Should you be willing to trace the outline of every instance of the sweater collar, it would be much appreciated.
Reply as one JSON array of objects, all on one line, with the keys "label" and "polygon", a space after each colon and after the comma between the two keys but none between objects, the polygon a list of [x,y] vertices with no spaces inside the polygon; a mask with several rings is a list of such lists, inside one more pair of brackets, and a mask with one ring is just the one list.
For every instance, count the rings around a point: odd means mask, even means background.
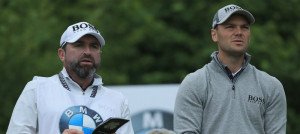
[{"label": "sweater collar", "polygon": [[[219,60],[218,56],[219,52],[217,51],[213,52],[211,55],[211,59],[215,61],[216,63],[217,61],[217,64],[221,66],[221,67],[225,69],[228,68],[228,67]],[[251,55],[247,53],[245,55],[245,59],[242,66],[241,70],[245,69],[246,67],[249,63],[251,59]]]}]

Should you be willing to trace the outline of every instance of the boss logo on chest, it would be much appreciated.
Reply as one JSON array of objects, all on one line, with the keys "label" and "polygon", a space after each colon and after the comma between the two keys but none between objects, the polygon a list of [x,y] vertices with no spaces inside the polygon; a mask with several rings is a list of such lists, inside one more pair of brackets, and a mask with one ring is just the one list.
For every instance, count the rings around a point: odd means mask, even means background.
[{"label": "boss logo on chest", "polygon": [[252,103],[261,104],[265,104],[265,99],[262,97],[255,96],[253,95],[249,95],[248,98],[248,102]]}]

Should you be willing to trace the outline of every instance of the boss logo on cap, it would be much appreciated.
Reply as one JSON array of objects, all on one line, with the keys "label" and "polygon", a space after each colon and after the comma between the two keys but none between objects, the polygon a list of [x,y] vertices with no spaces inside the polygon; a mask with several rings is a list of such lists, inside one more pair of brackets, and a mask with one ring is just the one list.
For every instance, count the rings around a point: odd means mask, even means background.
[{"label": "boss logo on cap", "polygon": [[82,23],[80,24],[79,24],[72,26],[73,30],[73,32],[79,32],[77,31],[87,30],[85,29],[89,28],[89,30],[91,30],[97,33],[99,33],[99,32],[93,25],[86,23]]},{"label": "boss logo on cap", "polygon": [[231,6],[229,7],[228,7],[224,9],[226,13],[231,12],[235,10],[242,10],[242,8],[238,6]]}]

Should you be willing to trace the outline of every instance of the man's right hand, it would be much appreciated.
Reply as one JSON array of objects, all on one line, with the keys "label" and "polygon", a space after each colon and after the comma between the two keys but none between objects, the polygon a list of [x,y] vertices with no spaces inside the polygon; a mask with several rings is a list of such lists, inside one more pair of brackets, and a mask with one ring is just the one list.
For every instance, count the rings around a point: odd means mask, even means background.
[{"label": "man's right hand", "polygon": [[65,129],[62,134],[84,134],[84,132],[76,129]]}]

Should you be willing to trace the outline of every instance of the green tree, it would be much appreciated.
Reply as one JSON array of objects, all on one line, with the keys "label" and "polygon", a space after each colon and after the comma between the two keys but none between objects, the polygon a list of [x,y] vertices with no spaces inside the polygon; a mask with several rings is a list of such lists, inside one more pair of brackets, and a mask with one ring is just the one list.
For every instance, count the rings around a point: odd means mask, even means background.
[{"label": "green tree", "polygon": [[1,64],[0,85],[0,105],[1,109],[0,116],[0,133],[5,133],[14,106],[26,83],[31,80],[33,76],[50,76],[62,70],[62,65],[57,55],[57,50],[59,46],[60,36],[68,25],[80,21],[87,21],[95,25],[104,37],[107,43],[103,48],[102,63],[98,72],[103,77],[105,85],[131,84],[180,83],[185,75],[198,69],[210,61],[210,54],[218,48],[211,40],[210,33],[212,19],[217,9],[228,4],[236,4],[251,11],[257,20],[251,27],[252,35],[249,52],[252,56],[251,63],[260,69],[278,78],[284,84],[288,106],[288,120],[287,133],[292,134],[299,133],[300,117],[300,101],[298,96],[300,84],[299,56],[300,52],[300,20],[299,7],[300,1],[296,0],[283,1],[279,0],[254,0],[250,1],[242,0],[230,0],[226,1],[216,0],[211,1],[187,0],[99,0],[92,0],[86,1],[72,0],[58,1],[42,0],[34,2],[30,0],[1,0],[0,5],[1,12],[0,17],[0,60]]}]

